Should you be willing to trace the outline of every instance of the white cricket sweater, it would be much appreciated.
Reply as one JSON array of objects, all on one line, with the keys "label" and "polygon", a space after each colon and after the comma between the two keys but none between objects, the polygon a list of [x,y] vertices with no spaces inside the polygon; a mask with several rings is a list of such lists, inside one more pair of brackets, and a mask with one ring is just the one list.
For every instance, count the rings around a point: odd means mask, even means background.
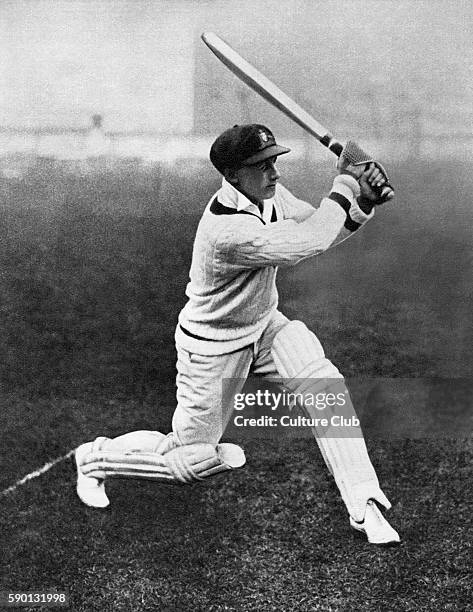
[{"label": "white cricket sweater", "polygon": [[221,187],[209,202],[198,226],[194,243],[190,277],[186,290],[188,301],[179,315],[175,338],[178,345],[190,352],[205,355],[220,355],[238,350],[255,342],[261,335],[278,305],[276,282],[277,266],[294,265],[304,259],[321,253],[347,237],[375,214],[365,215],[355,202],[361,190],[355,178],[343,174],[336,177],[329,196],[323,198],[318,209],[295,197],[279,183],[273,198],[265,201],[262,215],[256,206],[224,179]]}]

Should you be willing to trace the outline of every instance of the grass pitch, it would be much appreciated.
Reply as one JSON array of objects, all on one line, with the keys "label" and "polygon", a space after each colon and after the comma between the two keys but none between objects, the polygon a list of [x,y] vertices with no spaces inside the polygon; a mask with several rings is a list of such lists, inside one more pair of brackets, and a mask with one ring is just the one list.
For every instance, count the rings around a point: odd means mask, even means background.
[{"label": "grass pitch", "polygon": [[[407,380],[404,390],[391,399],[375,396],[374,406],[358,401],[371,455],[384,490],[394,503],[388,517],[404,539],[395,550],[372,547],[350,530],[346,511],[312,439],[245,440],[248,463],[242,470],[188,488],[116,479],[108,485],[112,506],[103,512],[84,507],[75,496],[72,461],[65,461],[0,498],[2,541],[2,590],[68,590],[71,596],[70,611],[329,611],[427,611],[472,609],[471,541],[472,464],[470,378],[471,364],[468,245],[471,214],[469,168],[453,164],[449,168],[417,165],[394,169],[393,182],[399,186],[397,207],[387,207],[356,237],[329,253],[281,273],[281,308],[289,317],[302,319],[319,335],[329,356],[347,376],[390,377]],[[122,168],[84,175],[62,168],[36,168],[17,181],[2,182],[0,289],[3,297],[0,330],[2,432],[0,484],[2,490],[79,444],[100,434],[114,436],[135,429],[169,430],[174,403],[174,371],[173,326],[183,301],[194,230],[202,208],[214,185],[207,175],[177,177],[145,168]],[[285,183],[306,198],[327,188],[326,171],[307,181],[291,173]],[[411,439],[409,414],[420,414],[427,439]],[[423,393],[431,379],[448,379],[447,392],[437,390],[435,396]],[[417,381],[416,394],[409,393],[411,381]]]},{"label": "grass pitch", "polygon": [[401,533],[404,541],[399,548],[383,549],[371,546],[350,529],[344,508],[312,441],[287,441],[246,443],[248,466],[228,477],[218,477],[202,485],[186,487],[120,480],[111,481],[108,487],[112,507],[104,511],[86,508],[75,498],[73,465],[70,459],[2,500],[4,589],[64,589],[70,592],[72,611],[197,610],[276,611],[347,610],[468,610],[472,600],[471,565],[472,526],[471,521],[471,443],[457,441],[368,443],[384,488],[395,504],[388,517]]}]

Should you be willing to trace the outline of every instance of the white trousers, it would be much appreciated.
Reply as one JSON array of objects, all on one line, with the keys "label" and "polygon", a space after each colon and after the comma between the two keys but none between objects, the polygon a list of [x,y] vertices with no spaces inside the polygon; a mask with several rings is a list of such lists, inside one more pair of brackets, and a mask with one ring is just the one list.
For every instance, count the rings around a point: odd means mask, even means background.
[{"label": "white trousers", "polygon": [[[232,353],[215,356],[204,356],[191,353],[177,346],[177,404],[172,423],[173,435],[177,445],[196,443],[218,443],[231,416],[231,407],[222,403],[222,389],[224,380],[232,379],[227,385],[226,392],[238,393],[249,375],[259,376],[265,378],[280,378],[271,353],[274,336],[288,323],[288,319],[280,312],[276,311],[259,340],[252,345]],[[229,387],[234,380],[234,388]]]},{"label": "white trousers", "polygon": [[271,348],[274,337],[281,328],[288,323],[288,319],[277,310],[257,343],[232,353],[216,356],[204,356],[189,352],[177,346],[177,403],[172,422],[172,431],[163,442],[161,433],[154,431],[133,431],[114,438],[105,439],[101,446],[102,450],[130,452],[166,452],[178,446],[197,443],[210,443],[215,446],[222,436],[231,414],[222,403],[222,379],[235,379],[241,381],[241,386],[250,373],[270,378],[279,377],[271,353]]}]

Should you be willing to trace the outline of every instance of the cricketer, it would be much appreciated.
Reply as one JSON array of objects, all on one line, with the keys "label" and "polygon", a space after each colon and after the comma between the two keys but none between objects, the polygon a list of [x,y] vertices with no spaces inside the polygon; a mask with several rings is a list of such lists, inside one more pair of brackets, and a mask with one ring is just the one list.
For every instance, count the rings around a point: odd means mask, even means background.
[{"label": "cricketer", "polygon": [[[78,447],[75,454],[78,496],[88,506],[104,508],[110,504],[104,486],[108,477],[152,478],[158,481],[188,483],[244,466],[246,456],[238,445],[220,442],[232,410],[222,402],[222,380],[244,381],[249,375],[282,380],[285,388],[295,393],[303,391],[343,393],[348,400],[343,414],[358,423],[342,374],[326,356],[319,340],[301,321],[291,321],[279,311],[276,277],[278,267],[294,265],[305,259],[322,253],[352,235],[372,217],[376,207],[383,202],[378,194],[387,180],[382,168],[375,163],[351,164],[342,154],[337,165],[338,171],[328,196],[323,198],[318,209],[297,198],[279,183],[280,174],[275,164],[279,156],[291,151],[277,143],[271,130],[261,124],[235,125],[218,136],[210,149],[210,160],[222,177],[222,186],[211,198],[201,218],[195,237],[186,304],[179,315],[175,336],[177,355],[177,403],[172,422],[172,430],[168,435],[155,431],[136,431],[114,438],[99,437]],[[313,433],[324,460],[334,479],[348,512],[351,527],[364,535],[371,544],[390,545],[399,543],[400,537],[382,514],[392,505],[381,489],[359,425],[351,426],[351,437],[338,436],[332,429],[318,426],[314,420]],[[314,408],[307,407],[308,416],[315,417]]]}]

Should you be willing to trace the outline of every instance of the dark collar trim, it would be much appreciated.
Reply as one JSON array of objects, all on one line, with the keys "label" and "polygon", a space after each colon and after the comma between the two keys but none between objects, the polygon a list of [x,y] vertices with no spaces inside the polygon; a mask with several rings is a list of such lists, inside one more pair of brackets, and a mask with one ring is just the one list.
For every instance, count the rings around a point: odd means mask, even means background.
[{"label": "dark collar trim", "polygon": [[[217,197],[215,197],[210,206],[210,213],[217,215],[225,215],[244,214],[252,216],[256,218],[265,225],[266,225],[265,221],[257,215],[248,211],[243,210],[239,211],[236,209],[225,206],[218,201]],[[273,206],[272,214],[271,218],[271,222],[276,222],[277,218],[276,211],[274,205]]]}]

